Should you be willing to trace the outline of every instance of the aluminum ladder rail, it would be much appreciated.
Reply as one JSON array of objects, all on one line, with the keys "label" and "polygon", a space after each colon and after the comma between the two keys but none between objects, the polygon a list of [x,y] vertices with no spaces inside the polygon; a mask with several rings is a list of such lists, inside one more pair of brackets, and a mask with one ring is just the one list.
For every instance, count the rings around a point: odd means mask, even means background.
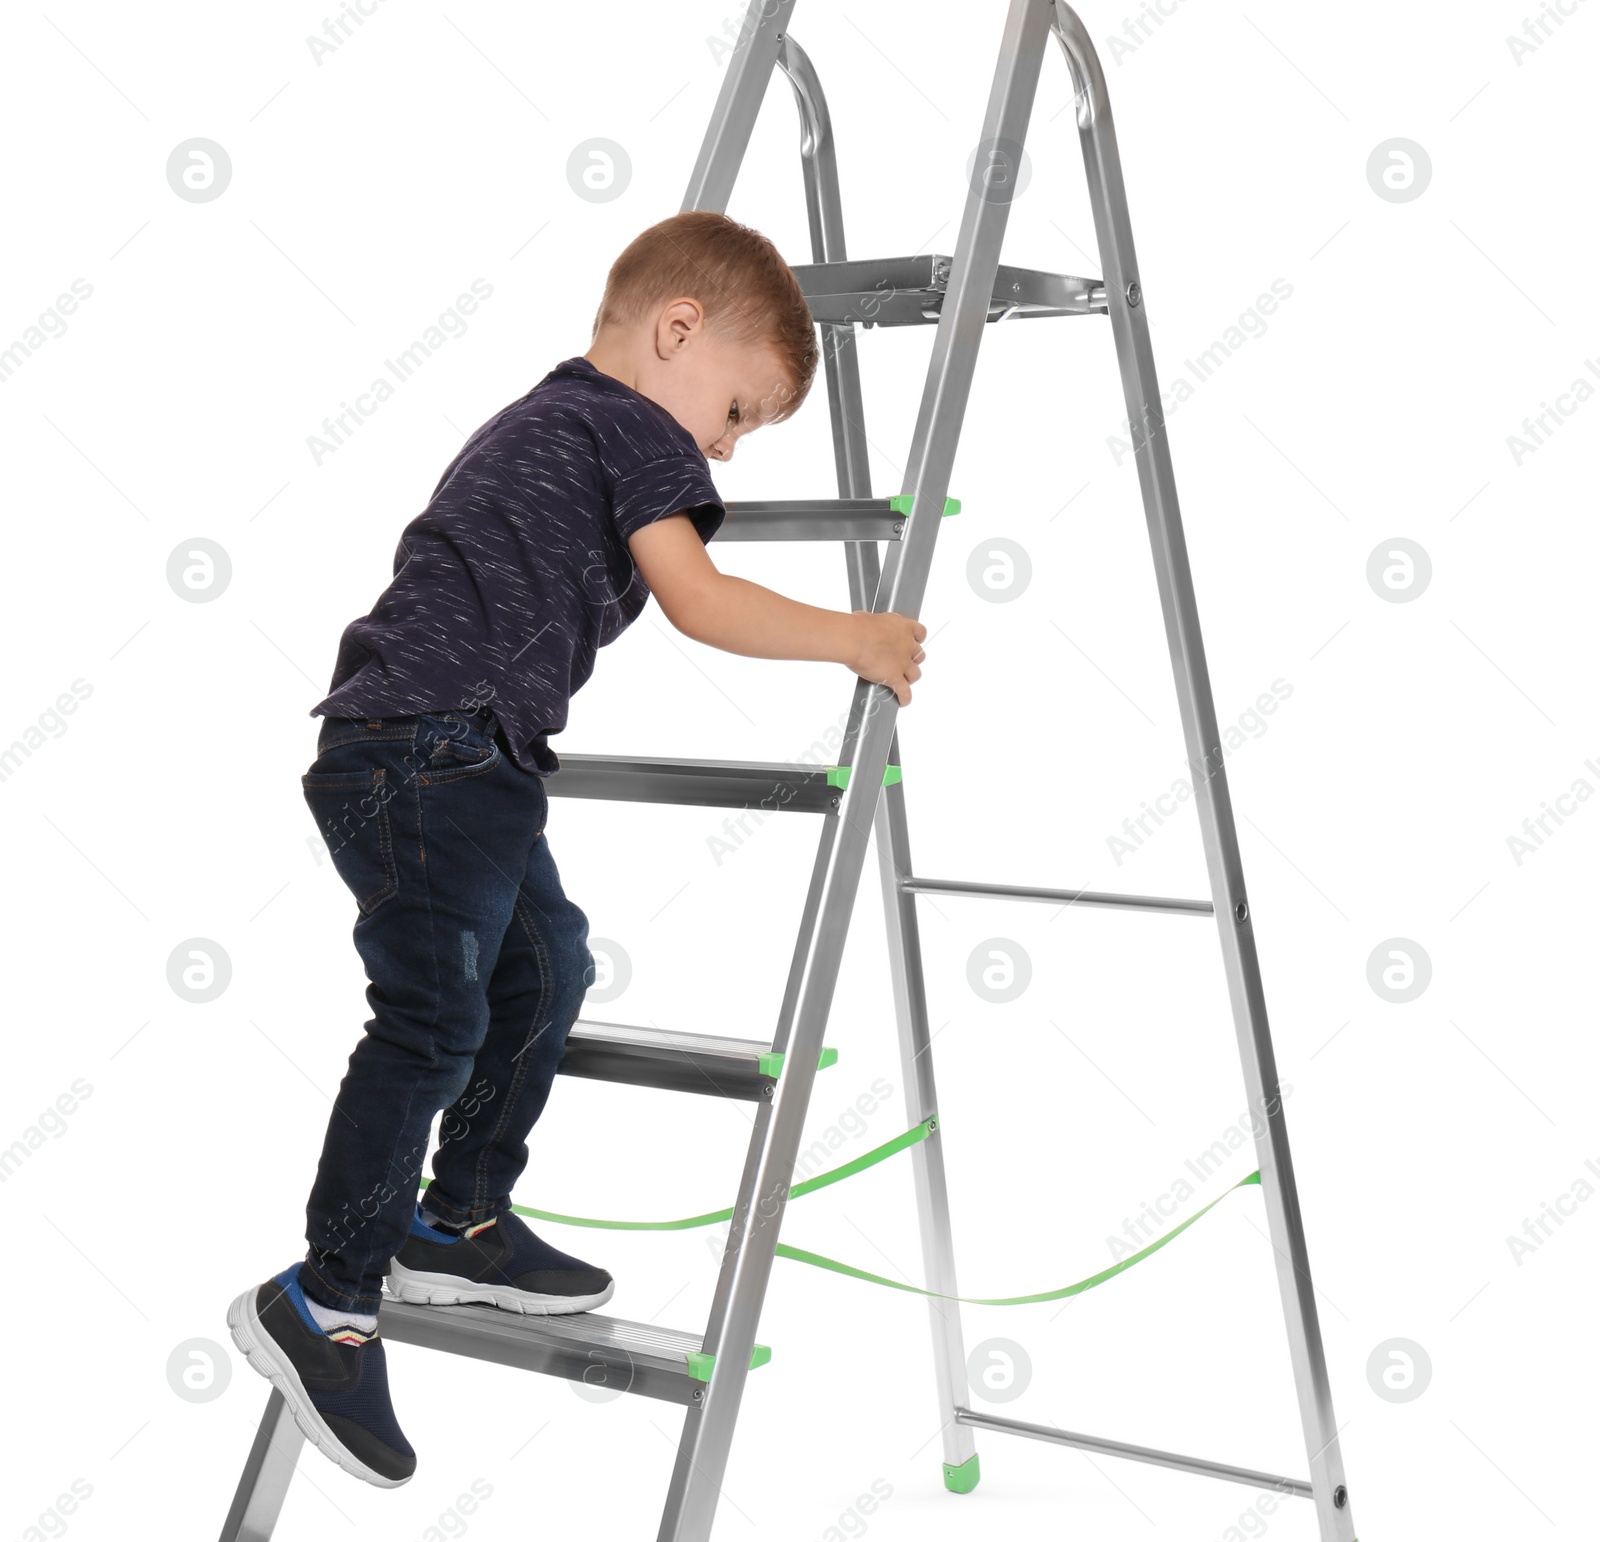
[{"label": "aluminum ladder rail", "polygon": [[[1208,901],[965,882],[912,875],[902,786],[884,774],[898,759],[894,692],[857,680],[839,767],[563,754],[551,795],[821,813],[825,823],[773,1041],[578,1020],[559,1071],[565,1074],[754,1102],[753,1131],[706,1333],[696,1334],[592,1313],[527,1318],[483,1306],[423,1307],[385,1300],[379,1329],[389,1340],[612,1387],[684,1406],[686,1419],[657,1542],[704,1542],[711,1530],[746,1374],[766,1353],[754,1340],[815,1072],[829,1061],[821,1043],[870,830],[877,838],[908,1116],[936,1127],[911,1150],[926,1278],[934,1291],[957,1292],[914,901],[923,892],[1216,917],[1248,1089],[1257,1105],[1276,1108],[1256,1142],[1311,1470],[1310,1483],[981,1413],[965,1406],[965,1366],[957,1305],[929,1298],[947,1485],[963,1492],[976,1477],[975,1428],[1015,1434],[1312,1497],[1323,1542],[1354,1542],[1285,1131],[1276,1073],[1133,251],[1104,81],[1092,45],[1073,11],[1050,0],[1012,0],[985,121],[985,140],[1020,152],[1048,34],[1058,37],[1071,72],[1105,281],[1012,268],[998,263],[1007,207],[1003,187],[969,195],[954,255],[853,262],[845,257],[836,163],[825,101],[813,68],[786,30],[794,0],[753,0],[683,207],[724,209],[774,67],[788,75],[800,109],[802,161],[815,263],[795,268],[822,332],[840,498],[730,505],[715,540],[842,540],[853,607],[918,614],[984,323],[1000,318],[1106,314],[1111,319],[1130,422],[1149,427],[1137,462],[1214,898]],[[938,323],[903,493],[893,500],[871,497],[854,327]],[[222,1529],[222,1542],[265,1542],[272,1535],[304,1438],[274,1388]]]},{"label": "aluminum ladder rail", "polygon": [[[876,827],[909,1121],[937,1115],[913,895],[938,891],[1212,915],[1217,922],[1244,1078],[1254,1106],[1272,1110],[1255,1140],[1311,1477],[1309,1482],[979,1413],[964,1406],[965,1368],[956,1304],[929,1300],[947,1477],[973,1460],[975,1427],[1041,1439],[1233,1481],[1267,1485],[1314,1500],[1321,1542],[1355,1541],[1250,914],[1171,463],[1107,90],[1097,54],[1079,16],[1060,0],[1011,0],[980,142],[1019,162],[1044,52],[1053,34],[1068,64],[1104,278],[1100,284],[1061,285],[1069,303],[1032,315],[1103,311],[1111,321],[1128,418],[1139,430],[1137,467],[1212,893],[1210,903],[921,880],[911,874],[902,784],[881,785],[885,768],[898,759],[893,691],[857,681],[840,759],[854,767],[836,818],[825,822],[775,1045],[792,1051],[771,1104],[760,1107],[704,1341],[717,1357],[704,1398],[689,1407],[657,1542],[706,1542],[713,1521],[869,830]],[[910,519],[878,574],[875,547],[846,550],[853,606],[918,616],[984,324],[1013,311],[996,279],[1010,193],[988,184],[970,189],[937,315],[937,330],[902,491],[911,498]],[[801,111],[803,170],[816,264],[845,262],[836,162],[824,99],[814,69],[787,31],[795,0],[752,0],[682,208],[725,210],[773,68],[788,75]],[[852,317],[828,322],[819,315],[841,498],[871,497]],[[954,1295],[954,1262],[938,1130],[911,1150],[928,1288]]]}]

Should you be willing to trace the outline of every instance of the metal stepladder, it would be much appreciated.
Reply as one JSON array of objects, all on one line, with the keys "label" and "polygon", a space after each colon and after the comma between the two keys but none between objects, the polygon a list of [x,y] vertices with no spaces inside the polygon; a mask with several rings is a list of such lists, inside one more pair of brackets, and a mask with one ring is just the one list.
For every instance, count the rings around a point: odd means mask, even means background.
[{"label": "metal stepladder", "polygon": [[[707,1327],[698,1335],[598,1314],[525,1318],[487,1306],[431,1307],[384,1300],[379,1327],[385,1338],[625,1390],[683,1405],[686,1416],[656,1542],[705,1542],[711,1533],[747,1372],[767,1357],[756,1335],[828,1017],[869,838],[878,850],[909,1124],[928,1120],[932,1133],[910,1147],[928,1290],[955,1296],[955,1274],[915,903],[920,892],[1216,917],[1246,1089],[1264,1117],[1256,1148],[1310,1472],[1304,1481],[996,1416],[967,1407],[965,1358],[956,1304],[929,1297],[946,1487],[965,1493],[978,1481],[974,1429],[1014,1434],[1311,1498],[1322,1542],[1355,1542],[1260,974],[1104,76],[1085,27],[1063,0],[1011,0],[979,151],[954,255],[847,261],[835,153],[826,101],[811,62],[787,32],[795,0],[751,0],[682,208],[725,210],[774,67],[788,76],[800,110],[802,162],[814,263],[794,268],[821,331],[840,498],[731,504],[715,540],[836,540],[844,542],[852,608],[919,614],[984,324],[1008,316],[1108,315],[1112,328],[1155,568],[1212,895],[1210,902],[933,879],[912,875],[892,690],[857,680],[839,766],[562,754],[551,795],[821,813],[823,827],[779,1019],[772,1043],[591,1022],[572,1025],[562,1073],[753,1102],[753,1129]],[[999,265],[1005,222],[1044,54],[1053,34],[1068,64],[1104,278],[1095,280]],[[938,325],[901,496],[871,497],[855,326],[930,323]],[[267,1542],[275,1525],[303,1439],[279,1392],[272,1390],[220,1542]]]}]

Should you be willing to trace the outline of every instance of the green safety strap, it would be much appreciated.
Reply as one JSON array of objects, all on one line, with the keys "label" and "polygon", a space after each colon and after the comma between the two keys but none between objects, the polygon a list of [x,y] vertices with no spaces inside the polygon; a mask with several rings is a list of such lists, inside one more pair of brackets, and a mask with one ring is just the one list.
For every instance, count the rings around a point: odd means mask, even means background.
[{"label": "green safety strap", "polygon": [[950,1295],[895,1281],[779,1242],[776,1249],[778,1255],[818,1266],[852,1277],[911,1292],[975,1304],[1005,1306],[1035,1303],[1071,1297],[1108,1281],[1151,1255],[1196,1222],[1235,1189],[1248,1184],[1260,1184],[1260,1173],[1256,1171],[1241,1179],[1195,1214],[1143,1249],[1109,1268],[1083,1280],[1051,1290],[1025,1295],[997,1298],[979,1298]]},{"label": "green safety strap", "polygon": [[[775,1254],[858,1279],[914,1293],[977,1304],[1002,1306],[1037,1303],[1074,1296],[1112,1279],[1164,1247],[1240,1187],[1261,1183],[1259,1170],[1246,1175],[1190,1217],[1142,1249],[1102,1271],[1083,1280],[1048,1291],[1001,1298],[953,1296],[893,1280],[782,1242],[777,1243]],[[930,1117],[854,1160],[790,1187],[790,1200],[848,1178],[927,1138],[939,1127],[937,1117]],[[625,1221],[580,1217],[513,1204],[510,1208],[514,1214],[575,1226],[625,1230],[680,1230],[732,1219],[733,1208],[667,1221]],[[426,1189],[432,1181],[424,1178],[421,1187]]]},{"label": "green safety strap", "polygon": [[[937,1128],[937,1117],[931,1117],[848,1163],[793,1185],[789,1191],[789,1198],[793,1199],[849,1177],[924,1139]],[[576,1226],[630,1230],[680,1230],[732,1219],[733,1207],[699,1215],[668,1221],[620,1221],[573,1216],[512,1204],[511,1211],[519,1215]],[[424,1178],[422,1187],[426,1188],[432,1181]]]}]

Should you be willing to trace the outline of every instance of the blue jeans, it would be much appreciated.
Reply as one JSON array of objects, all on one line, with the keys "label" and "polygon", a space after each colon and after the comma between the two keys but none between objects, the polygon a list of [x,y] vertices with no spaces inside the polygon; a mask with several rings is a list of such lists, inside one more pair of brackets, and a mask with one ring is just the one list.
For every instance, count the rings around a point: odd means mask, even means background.
[{"label": "blue jeans", "polygon": [[399,717],[326,717],[302,790],[339,875],[358,902],[353,938],[369,979],[366,998],[373,1015],[352,1054],[334,1104],[306,1214],[308,1253],[299,1278],[308,1295],[328,1306],[375,1313],[388,1263],[407,1237],[434,1115],[444,1110],[426,1203],[444,1219],[472,1225],[505,1212],[528,1155],[525,1138],[544,1108],[569,1031],[595,975],[586,914],[565,896],[544,833],[549,803],[542,778],[515,765],[490,708]]}]

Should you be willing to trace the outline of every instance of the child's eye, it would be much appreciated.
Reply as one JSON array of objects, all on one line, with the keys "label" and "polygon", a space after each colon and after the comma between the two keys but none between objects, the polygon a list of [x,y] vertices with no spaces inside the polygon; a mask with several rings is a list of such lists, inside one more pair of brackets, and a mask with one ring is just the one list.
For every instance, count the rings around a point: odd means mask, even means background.
[{"label": "child's eye", "polygon": [[730,407],[728,417],[730,421],[737,422],[740,416],[738,404],[735,401]]}]

